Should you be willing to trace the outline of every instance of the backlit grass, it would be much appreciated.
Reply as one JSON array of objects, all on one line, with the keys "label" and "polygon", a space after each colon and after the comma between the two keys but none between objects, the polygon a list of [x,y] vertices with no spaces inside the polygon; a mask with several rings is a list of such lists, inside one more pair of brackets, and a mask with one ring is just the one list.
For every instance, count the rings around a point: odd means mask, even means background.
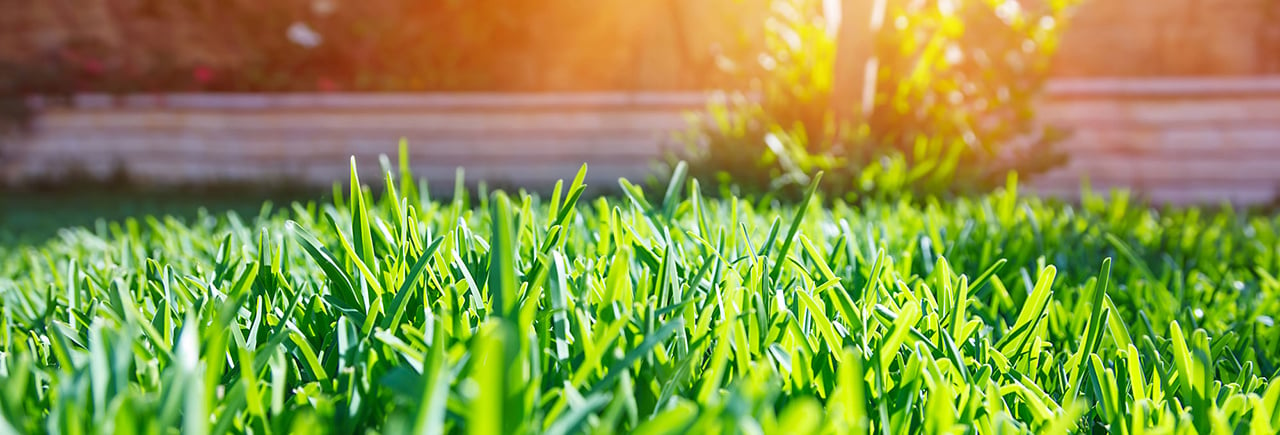
[{"label": "backlit grass", "polygon": [[250,216],[228,214],[189,221],[158,217],[69,231],[38,247],[0,247],[0,432],[219,433],[348,432],[485,433],[854,433],[1027,432],[1276,433],[1280,428],[1280,330],[1273,322],[1280,309],[1280,218],[1232,212],[1154,211],[1125,199],[1088,197],[1077,207],[1018,197],[1014,187],[986,197],[945,203],[887,202],[852,207],[811,195],[798,206],[701,197],[698,183],[677,171],[666,192],[644,192],[622,180],[621,196],[583,200],[582,173],[547,198],[500,193],[433,201],[402,167],[379,196],[358,188],[331,203],[296,204]]}]

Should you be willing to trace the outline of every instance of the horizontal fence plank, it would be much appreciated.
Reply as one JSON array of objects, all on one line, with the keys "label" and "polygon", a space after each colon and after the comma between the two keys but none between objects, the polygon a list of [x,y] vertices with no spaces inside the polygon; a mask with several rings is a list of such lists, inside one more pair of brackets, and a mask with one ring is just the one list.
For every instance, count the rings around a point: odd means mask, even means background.
[{"label": "horizontal fence plank", "polygon": [[[97,135],[89,133],[53,132],[43,136],[28,157],[76,159],[107,158],[129,159],[143,157],[170,159],[227,159],[228,163],[237,159],[282,161],[344,158],[353,155],[397,155],[399,138],[390,134],[376,136],[354,135],[305,135],[247,134],[243,132],[226,132],[207,134],[173,134],[145,132],[128,135]],[[478,162],[493,160],[506,160],[594,158],[611,158],[623,161],[660,157],[666,152],[680,147],[679,143],[656,132],[629,135],[585,133],[550,137],[507,135],[457,135],[450,137],[422,136],[406,136],[410,157]]]},{"label": "horizontal fence plank", "polygon": [[[191,163],[175,165],[170,162],[144,160],[131,163],[128,176],[134,180],[175,183],[184,183],[196,179],[216,180],[226,182],[256,181],[272,184],[301,185],[325,185],[346,180],[350,168],[346,161],[329,161],[303,165],[266,164],[222,165]],[[620,176],[639,182],[657,173],[656,166],[638,165],[632,163],[568,162],[561,161],[525,163],[516,162],[498,163],[463,168],[464,181],[471,187],[481,182],[498,187],[520,187],[541,191],[549,190],[557,180],[572,180],[583,163],[589,167],[587,181],[595,190],[615,188]],[[415,176],[426,179],[434,187],[433,191],[446,192],[452,189],[458,173],[459,166],[432,163],[411,164]],[[357,167],[365,181],[376,183],[381,181],[381,170],[376,161],[366,160]],[[108,167],[94,170],[112,170]]]},{"label": "horizontal fence plank", "polygon": [[[719,92],[557,92],[535,93],[480,92],[392,93],[330,93],[305,92],[271,94],[249,93],[176,93],[121,95],[101,94],[80,94],[72,97],[69,104],[76,109],[115,108],[122,107],[215,110],[250,110],[306,108],[345,109],[432,108],[446,110],[475,109],[500,110],[528,108],[546,109],[586,108],[594,110],[612,107],[669,107],[700,108]],[[1253,97],[1264,96],[1280,96],[1280,77],[1272,76],[1238,77],[1209,77],[1074,78],[1057,78],[1048,80],[1043,91],[1047,97],[1060,100],[1079,99],[1192,98],[1235,96]],[[56,105],[56,99],[34,97],[36,106]]]},{"label": "horizontal fence plank", "polygon": [[1060,78],[1049,80],[1045,86],[1045,94],[1058,99],[1077,98],[1172,98],[1271,95],[1280,97],[1280,77],[1268,76],[1242,77],[1176,77],[1110,78]]},{"label": "horizontal fence plank", "polygon": [[[1248,184],[1181,187],[1155,187],[1134,191],[1132,195],[1150,202],[1154,205],[1215,205],[1228,204],[1243,206],[1275,203],[1280,196],[1280,191],[1273,187],[1260,186]],[[1082,196],[1080,187],[1056,186],[1037,186],[1033,185],[1025,189],[1031,193],[1071,201],[1078,201]],[[1095,195],[1110,196],[1109,188],[1094,185],[1091,190]]]},{"label": "horizontal fence plank", "polygon": [[1115,157],[1192,158],[1215,158],[1220,157],[1244,159],[1269,158],[1280,155],[1280,125],[1254,125],[1240,128],[1202,128],[1172,127],[1164,129],[1148,127],[1117,129],[1098,129],[1076,128],[1067,139],[1055,145],[1078,159],[1094,159]]},{"label": "horizontal fence plank", "polygon": [[1048,124],[1063,124],[1071,126],[1088,126],[1107,127],[1136,125],[1200,125],[1211,124],[1229,126],[1251,123],[1280,123],[1280,94],[1270,98],[1221,98],[1150,100],[1096,99],[1080,100],[1051,100],[1045,103],[1037,113],[1041,122]]},{"label": "horizontal fence plank", "polygon": [[1061,180],[1076,180],[1086,176],[1091,179],[1121,182],[1144,186],[1148,185],[1175,184],[1187,181],[1198,182],[1208,182],[1224,180],[1280,183],[1280,155],[1273,155],[1268,158],[1248,159],[1217,159],[1139,158],[1117,157],[1090,159],[1077,158],[1064,167],[1050,172],[1041,177],[1047,182]]},{"label": "horizontal fence plank", "polygon": [[[428,110],[572,110],[576,109],[599,110],[645,108],[702,108],[715,93],[693,92],[585,92],[563,93],[507,93],[487,92],[443,93],[296,93],[274,94],[239,93],[179,93],[131,95],[83,94],[72,97],[68,105],[75,109],[112,109],[119,108],[180,110],[184,109],[233,111],[242,110],[320,109],[327,110],[378,110],[401,109]],[[40,106],[56,106],[58,102],[48,99],[38,99],[34,104]]]},{"label": "horizontal fence plank", "polygon": [[326,132],[356,130],[396,132],[407,130],[425,132],[544,131],[575,131],[592,130],[656,132],[687,127],[688,122],[682,112],[666,110],[574,112],[492,113],[417,113],[402,111],[369,111],[338,113],[324,110],[243,112],[140,110],[82,111],[60,109],[44,113],[36,124],[39,130],[90,130],[94,131],[139,129],[144,130],[244,130],[262,131],[299,130]]}]

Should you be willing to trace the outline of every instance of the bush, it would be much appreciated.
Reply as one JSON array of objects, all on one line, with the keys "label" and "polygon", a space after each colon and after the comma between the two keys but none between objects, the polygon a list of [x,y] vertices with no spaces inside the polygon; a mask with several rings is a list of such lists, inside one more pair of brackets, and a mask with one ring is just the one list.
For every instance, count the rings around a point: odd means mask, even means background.
[{"label": "bush", "polygon": [[816,170],[827,170],[830,190],[850,197],[987,191],[1003,182],[1011,170],[1029,177],[1064,162],[1064,156],[1053,148],[1063,132],[1035,123],[1033,102],[1043,82],[1061,30],[1074,1],[1031,2],[1025,1],[910,2],[890,1],[885,26],[876,37],[875,52],[880,64],[873,112],[851,119],[837,119],[831,103],[834,65],[836,46],[818,0],[773,0],[773,15],[766,23],[766,51],[732,65],[754,85],[749,90],[729,93],[710,102],[710,114],[697,120],[687,137],[693,143],[691,174],[726,181],[750,192],[790,185],[794,192]]}]

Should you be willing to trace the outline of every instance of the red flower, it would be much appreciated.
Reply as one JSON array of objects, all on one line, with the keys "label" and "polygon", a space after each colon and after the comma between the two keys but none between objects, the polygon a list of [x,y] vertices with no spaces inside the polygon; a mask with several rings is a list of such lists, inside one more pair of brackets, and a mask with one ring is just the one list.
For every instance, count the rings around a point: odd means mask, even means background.
[{"label": "red flower", "polygon": [[85,71],[93,75],[101,75],[105,70],[104,64],[99,60],[90,58],[86,58],[83,62],[83,67]]},{"label": "red flower", "polygon": [[316,79],[316,88],[323,92],[328,92],[337,91],[339,87],[338,83],[328,78],[324,77],[321,77]]},{"label": "red flower", "polygon": [[199,66],[194,68],[192,74],[196,82],[202,85],[206,85],[214,79],[215,74],[212,68],[205,66]]},{"label": "red flower", "polygon": [[82,55],[72,50],[64,49],[58,52],[63,61],[80,68],[80,70],[91,75],[100,75],[105,72],[105,66],[103,62],[90,56]]}]

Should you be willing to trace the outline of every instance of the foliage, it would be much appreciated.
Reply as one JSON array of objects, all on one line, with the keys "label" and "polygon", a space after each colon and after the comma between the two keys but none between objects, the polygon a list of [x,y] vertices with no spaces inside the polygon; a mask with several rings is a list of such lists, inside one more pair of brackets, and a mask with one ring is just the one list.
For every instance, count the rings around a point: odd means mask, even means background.
[{"label": "foliage", "polygon": [[[683,21],[706,20],[725,27],[739,19],[733,10],[687,17],[680,2],[653,2],[639,5],[626,0],[547,0],[532,2],[501,0],[397,0],[369,1],[309,0],[141,0],[133,1],[109,0],[107,18],[54,9],[67,23],[93,22],[113,31],[123,42],[104,41],[98,33],[56,28],[30,30],[72,35],[51,49],[34,43],[15,44],[28,50],[12,60],[16,69],[0,68],[0,73],[29,75],[22,85],[25,93],[234,91],[241,92],[339,91],[509,91],[700,88],[725,77],[712,69],[703,72],[700,61],[711,58],[709,49],[676,54],[691,44],[682,37]],[[740,0],[707,0],[720,7]]]},{"label": "foliage", "polygon": [[[874,47],[879,66],[873,111],[851,119],[838,119],[832,101],[833,82],[852,78],[834,77],[836,46],[829,20],[823,19],[821,0],[773,0],[773,16],[765,23],[766,49],[754,58],[732,64],[755,85],[747,92],[733,93],[710,102],[710,113],[693,124],[689,137],[694,144],[692,174],[731,183],[754,192],[790,184],[797,191],[809,174],[824,169],[832,180],[827,186],[832,192],[875,196],[986,191],[998,186],[1011,170],[1028,177],[1064,162],[1064,156],[1051,147],[1064,133],[1035,123],[1033,102],[1044,80],[1063,25],[1075,1],[889,1],[884,27],[876,34]],[[838,105],[856,106],[858,102],[836,101]]]},{"label": "foliage", "polygon": [[993,195],[953,202],[872,201],[856,209],[810,190],[798,206],[755,204],[736,198],[706,199],[680,169],[663,196],[648,195],[622,179],[623,197],[584,200],[580,175],[547,199],[496,192],[471,204],[463,192],[450,202],[427,199],[403,167],[381,196],[353,183],[350,196],[242,217],[234,213],[187,222],[162,216],[63,232],[59,240],[34,248],[0,248],[0,432],[262,432],[575,433],[581,432],[694,433],[734,431],[753,433],[1081,432],[1274,433],[1280,426],[1280,332],[1271,316],[1280,311],[1280,218],[1233,212],[1154,211],[1128,201],[1087,196],[1079,209],[1017,196],[1015,184]]}]

